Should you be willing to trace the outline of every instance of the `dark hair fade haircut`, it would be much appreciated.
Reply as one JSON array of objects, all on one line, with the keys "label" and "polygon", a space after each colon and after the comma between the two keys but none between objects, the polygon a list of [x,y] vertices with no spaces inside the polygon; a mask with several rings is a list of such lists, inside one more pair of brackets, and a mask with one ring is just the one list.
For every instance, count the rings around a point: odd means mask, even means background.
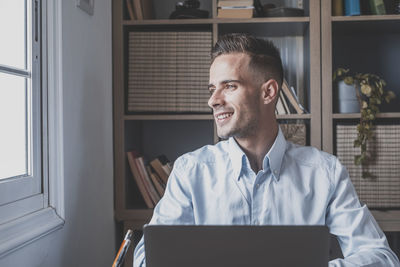
[{"label": "dark hair fade haircut", "polygon": [[282,63],[279,51],[271,41],[260,39],[248,34],[238,33],[231,33],[221,36],[215,45],[212,51],[212,62],[217,57],[224,54],[239,53],[244,53],[250,56],[250,66],[264,74],[265,81],[271,79],[275,79],[281,87],[283,80],[283,70]]}]

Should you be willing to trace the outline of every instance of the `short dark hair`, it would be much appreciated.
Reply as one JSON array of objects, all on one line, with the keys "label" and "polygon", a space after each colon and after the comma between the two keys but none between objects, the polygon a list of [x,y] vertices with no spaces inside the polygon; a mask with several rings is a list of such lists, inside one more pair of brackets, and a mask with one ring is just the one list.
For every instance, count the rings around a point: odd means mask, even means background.
[{"label": "short dark hair", "polygon": [[282,63],[279,51],[275,45],[271,41],[260,39],[248,34],[238,33],[232,33],[221,36],[215,45],[212,51],[212,62],[217,57],[224,54],[237,53],[244,53],[250,56],[250,65],[261,72],[265,74],[265,80],[273,78],[278,82],[279,86],[281,86],[283,81],[283,70]]}]

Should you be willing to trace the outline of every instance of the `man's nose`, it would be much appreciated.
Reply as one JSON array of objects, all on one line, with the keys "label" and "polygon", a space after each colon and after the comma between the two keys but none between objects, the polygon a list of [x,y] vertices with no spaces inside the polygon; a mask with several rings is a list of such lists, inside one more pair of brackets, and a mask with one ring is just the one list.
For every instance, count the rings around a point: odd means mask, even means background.
[{"label": "man's nose", "polygon": [[221,90],[215,90],[211,96],[210,97],[208,101],[208,103],[209,107],[214,108],[220,106],[224,104],[224,100],[223,95],[221,92]]}]

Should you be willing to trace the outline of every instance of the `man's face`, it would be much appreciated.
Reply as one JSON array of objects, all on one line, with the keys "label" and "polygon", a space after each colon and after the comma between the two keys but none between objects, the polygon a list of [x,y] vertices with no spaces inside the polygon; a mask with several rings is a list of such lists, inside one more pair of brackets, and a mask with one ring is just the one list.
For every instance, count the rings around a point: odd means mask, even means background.
[{"label": "man's face", "polygon": [[250,58],[247,54],[239,53],[233,53],[231,54],[221,55],[216,58],[210,68],[210,81],[209,88],[211,95],[208,104],[213,110],[214,118],[216,122],[218,136],[222,138],[234,137],[241,138],[247,138],[252,136],[257,130],[261,114],[260,109],[262,105],[262,93],[261,88],[262,81],[260,75],[255,74],[249,66]]}]

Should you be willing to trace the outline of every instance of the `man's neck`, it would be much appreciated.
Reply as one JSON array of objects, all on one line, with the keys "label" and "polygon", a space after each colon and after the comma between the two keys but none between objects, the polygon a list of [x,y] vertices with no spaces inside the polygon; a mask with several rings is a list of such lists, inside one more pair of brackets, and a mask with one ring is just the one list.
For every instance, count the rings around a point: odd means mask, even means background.
[{"label": "man's neck", "polygon": [[247,137],[243,138],[235,138],[235,139],[248,158],[252,169],[256,174],[263,168],[263,160],[266,154],[267,154],[274,143],[278,133],[278,124],[275,122],[270,125],[268,129],[262,130],[259,131],[252,136]]}]

